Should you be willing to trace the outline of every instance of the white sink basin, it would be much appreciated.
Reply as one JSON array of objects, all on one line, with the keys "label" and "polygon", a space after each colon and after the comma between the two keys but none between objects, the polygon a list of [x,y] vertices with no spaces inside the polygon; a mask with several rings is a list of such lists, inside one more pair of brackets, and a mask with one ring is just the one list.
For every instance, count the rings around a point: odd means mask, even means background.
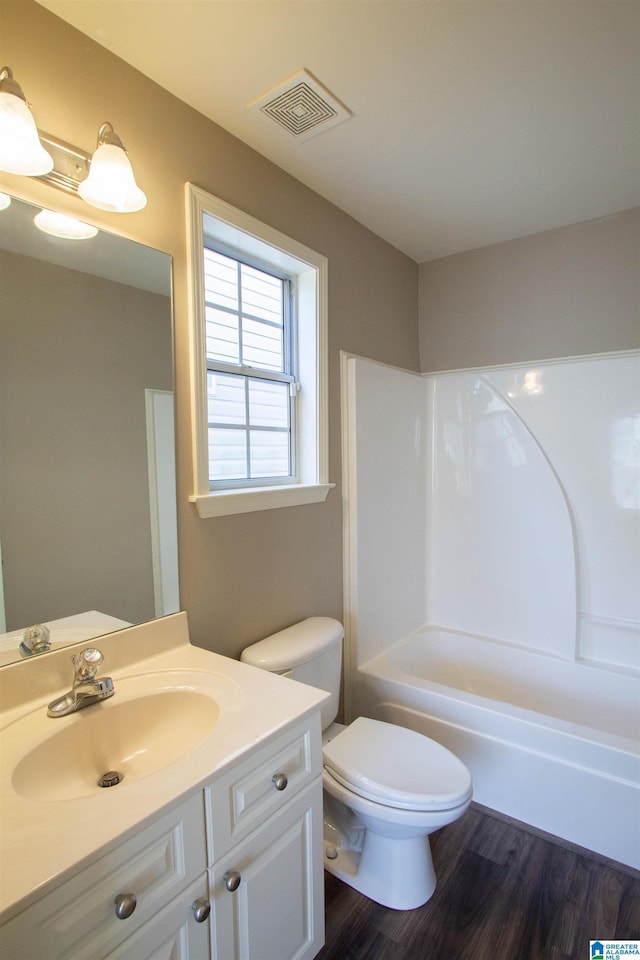
[{"label": "white sink basin", "polygon": [[[175,670],[118,679],[114,678],[115,694],[109,699],[89,706],[66,717],[47,718],[46,708],[31,712],[0,731],[0,750],[6,770],[9,763],[11,786],[16,793],[36,802],[71,800],[100,793],[121,792],[127,784],[163,769],[193,750],[208,736],[224,711],[241,700],[241,693],[234,682],[220,675],[188,670]],[[98,783],[105,774],[113,771],[120,775],[116,785],[105,788]]]}]

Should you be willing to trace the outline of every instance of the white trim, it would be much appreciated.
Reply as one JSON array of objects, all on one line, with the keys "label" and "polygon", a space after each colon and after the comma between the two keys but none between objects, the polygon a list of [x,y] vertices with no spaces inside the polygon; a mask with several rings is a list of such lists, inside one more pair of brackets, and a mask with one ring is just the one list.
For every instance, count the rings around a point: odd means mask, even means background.
[{"label": "white trim", "polygon": [[154,591],[154,610],[156,618],[179,611],[179,597],[178,550],[177,540],[175,448],[174,417],[174,393],[170,391],[147,388],[145,394],[147,445],[149,484],[152,564]]},{"label": "white trim", "polygon": [[205,518],[251,512],[312,503],[324,502],[330,489],[336,484],[296,484],[257,488],[247,488],[235,491],[227,490],[210,493],[201,496],[191,495],[188,500],[196,505],[200,517]]},{"label": "white trim", "polygon": [[353,374],[355,355],[341,350],[340,355],[341,397],[342,475],[343,506],[342,513],[343,543],[343,626],[344,630],[343,653],[343,706],[344,722],[349,723],[354,719],[352,711],[352,680],[355,675],[356,665],[353,648],[356,636],[355,624],[357,617],[358,603],[357,588],[358,582],[356,565],[357,557],[357,526],[355,512],[356,486],[355,413],[355,380]]},{"label": "white trim", "polygon": [[188,292],[188,301],[190,321],[190,355],[192,446],[194,486],[197,494],[204,493],[208,485],[208,471],[206,461],[201,452],[207,449],[206,370],[203,350],[204,309],[203,296],[204,284],[202,208],[202,199],[197,190],[186,183],[187,225],[187,256],[189,277]]},{"label": "white trim", "polygon": [[[218,516],[298,504],[324,501],[332,484],[328,484],[328,261],[326,257],[188,182],[185,186],[187,221],[187,252],[190,278],[189,299],[191,342],[192,428],[194,492],[190,499],[197,506],[200,517]],[[295,275],[297,279],[299,338],[315,339],[315,355],[310,361],[305,350],[298,357],[299,373],[303,388],[298,398],[298,482],[294,484],[214,491],[209,488],[206,383],[204,286],[203,270],[204,220],[207,216],[207,235],[230,246]]]}]

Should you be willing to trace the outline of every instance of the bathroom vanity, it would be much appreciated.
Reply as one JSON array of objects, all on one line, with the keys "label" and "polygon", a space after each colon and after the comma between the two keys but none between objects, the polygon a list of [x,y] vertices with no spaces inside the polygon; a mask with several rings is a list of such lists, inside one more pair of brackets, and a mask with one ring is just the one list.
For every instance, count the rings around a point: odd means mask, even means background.
[{"label": "bathroom vanity", "polygon": [[[327,694],[189,645],[186,615],[179,614],[103,637],[98,644],[115,687],[114,697],[67,717],[47,718],[47,702],[68,689],[73,674],[67,650],[53,653],[0,670],[2,775],[0,955],[16,960],[76,960],[176,958],[187,960],[311,960],[324,942],[320,709]],[[103,789],[96,784],[104,764],[117,768],[123,779],[115,786]]]}]

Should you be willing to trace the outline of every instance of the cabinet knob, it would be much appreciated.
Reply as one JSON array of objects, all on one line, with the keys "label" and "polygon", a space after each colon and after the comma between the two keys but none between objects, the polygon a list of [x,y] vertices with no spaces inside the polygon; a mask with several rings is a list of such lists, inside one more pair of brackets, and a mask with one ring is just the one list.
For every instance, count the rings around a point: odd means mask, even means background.
[{"label": "cabinet knob", "polygon": [[116,909],[115,911],[117,918],[122,920],[130,917],[136,909],[137,899],[135,895],[130,893],[116,895],[114,902]]},{"label": "cabinet knob", "polygon": [[285,773],[277,773],[272,777],[272,781],[277,791],[284,791],[288,784],[288,779]]},{"label": "cabinet knob", "polygon": [[208,918],[210,914],[210,903],[208,899],[204,898],[199,898],[191,904],[194,915],[195,921],[199,923],[205,922]]},{"label": "cabinet knob", "polygon": [[233,892],[237,890],[241,882],[241,874],[237,871],[232,870],[225,872],[223,877],[227,891]]}]

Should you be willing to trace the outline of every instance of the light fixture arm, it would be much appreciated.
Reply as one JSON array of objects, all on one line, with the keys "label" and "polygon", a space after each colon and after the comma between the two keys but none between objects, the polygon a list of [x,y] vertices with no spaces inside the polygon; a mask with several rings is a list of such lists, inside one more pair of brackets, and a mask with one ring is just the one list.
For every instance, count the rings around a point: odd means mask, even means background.
[{"label": "light fixture arm", "polygon": [[26,103],[27,103],[26,97],[23,92],[21,87],[14,78],[12,69],[5,65],[0,71],[0,92],[10,94],[16,96]]},{"label": "light fixture arm", "polygon": [[119,136],[115,132],[113,126],[110,122],[104,122],[101,126],[98,132],[97,143],[98,147],[104,144],[108,144],[119,147],[121,149],[126,153],[126,149]]}]

